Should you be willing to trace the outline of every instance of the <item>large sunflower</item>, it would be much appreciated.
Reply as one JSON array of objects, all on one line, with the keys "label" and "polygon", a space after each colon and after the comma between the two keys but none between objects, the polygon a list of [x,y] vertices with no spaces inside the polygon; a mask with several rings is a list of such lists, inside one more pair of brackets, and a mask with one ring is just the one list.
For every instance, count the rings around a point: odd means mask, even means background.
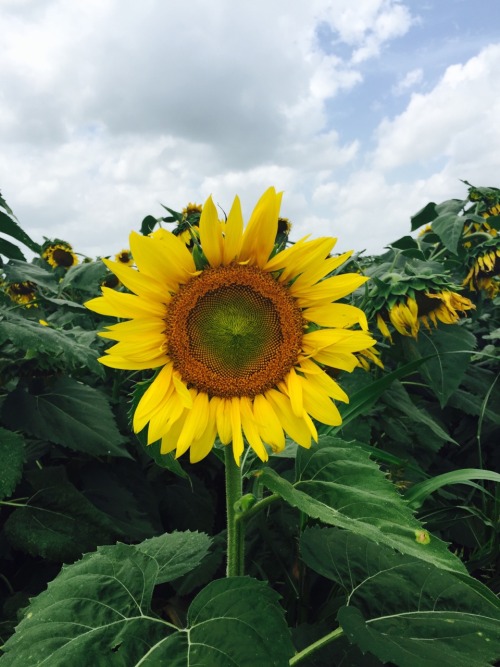
[{"label": "large sunflower", "polygon": [[[162,454],[175,450],[178,457],[189,449],[191,462],[199,461],[211,451],[217,436],[224,445],[231,443],[237,464],[244,449],[244,437],[263,462],[269,458],[265,443],[278,452],[285,447],[285,433],[305,448],[318,436],[312,418],[329,425],[339,425],[342,421],[334,400],[347,402],[348,396],[324,369],[324,365],[351,372],[359,363],[354,353],[370,348],[375,342],[367,332],[365,313],[351,305],[335,303],[365,282],[366,278],[356,273],[326,277],[346,261],[351,253],[330,257],[335,238],[303,239],[274,255],[281,195],[270,187],[259,200],[244,231],[239,198],[235,198],[226,222],[221,222],[211,197],[204,204],[199,225],[200,245],[192,253],[178,237],[167,231],[153,238],[132,233],[129,244],[138,270],[107,260],[103,260],[133,294],[103,288],[103,295],[85,304],[98,313],[130,320],[106,327],[101,336],[117,341],[99,361],[116,369],[160,369],[136,407],[132,425],[137,433],[148,424],[148,444],[161,440]],[[357,324],[366,331],[348,329]]]}]

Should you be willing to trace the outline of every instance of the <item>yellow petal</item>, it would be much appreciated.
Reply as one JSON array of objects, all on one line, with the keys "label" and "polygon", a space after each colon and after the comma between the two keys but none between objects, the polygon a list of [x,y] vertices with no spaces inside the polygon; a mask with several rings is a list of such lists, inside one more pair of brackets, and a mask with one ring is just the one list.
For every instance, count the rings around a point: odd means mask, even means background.
[{"label": "yellow petal", "polygon": [[185,453],[195,439],[199,438],[202,434],[208,423],[209,411],[208,395],[203,392],[198,392],[194,398],[192,408],[189,412],[184,424],[184,427],[179,437],[176,450],[176,458]]},{"label": "yellow petal", "polygon": [[368,280],[368,277],[357,274],[342,274],[324,280],[313,286],[300,286],[296,287],[294,282],[290,286],[290,291],[293,296],[298,299],[301,307],[316,306],[318,301],[331,302],[343,298],[354,291]]},{"label": "yellow petal", "polygon": [[165,365],[140,399],[133,416],[133,428],[135,433],[140,432],[147,422],[150,414],[157,409],[165,398],[169,390],[171,391],[172,363]]},{"label": "yellow petal", "polygon": [[240,459],[244,449],[244,446],[241,428],[241,419],[239,401],[239,397],[233,397],[230,401],[231,428],[232,432],[232,446],[234,459],[238,466],[240,465]]},{"label": "yellow petal", "polygon": [[156,300],[165,303],[169,301],[171,297],[166,291],[163,285],[155,279],[119,262],[114,262],[107,259],[103,259],[104,264],[112,271],[127,288],[136,294],[145,297],[154,301]]},{"label": "yellow petal", "polygon": [[259,430],[262,440],[270,445],[274,452],[278,452],[283,450],[285,445],[285,440],[283,430],[279,420],[271,405],[264,395],[260,394],[255,397],[253,406],[255,418],[258,424]]},{"label": "yellow petal", "polygon": [[309,382],[318,390],[322,390],[330,397],[343,402],[348,403],[349,399],[345,391],[325,372],[320,369],[319,373],[316,372],[318,365],[309,359],[301,362],[300,368],[308,377],[300,378],[302,382]]},{"label": "yellow petal", "polygon": [[320,305],[309,307],[302,311],[302,316],[307,320],[323,327],[333,327],[346,328],[358,323],[364,331],[368,330],[368,325],[365,313],[360,309],[352,305],[336,303],[330,303],[325,305]]},{"label": "yellow petal", "polygon": [[240,412],[243,431],[248,442],[259,458],[264,462],[268,460],[268,454],[264,446],[261,438],[259,434],[259,430],[253,413],[251,401],[248,397],[242,396],[240,399]]},{"label": "yellow petal", "polygon": [[206,201],[203,207],[199,225],[200,240],[203,252],[212,267],[220,266],[222,259],[222,228],[218,217],[217,210],[214,204],[211,195]]},{"label": "yellow petal", "polygon": [[165,328],[165,322],[159,318],[137,318],[135,319],[126,321],[116,324],[108,326],[102,331],[97,333],[101,337],[117,341],[131,341],[129,342],[141,341],[146,336],[152,336],[161,337]]},{"label": "yellow petal", "polygon": [[223,254],[223,264],[227,265],[233,261],[239,256],[241,248],[243,232],[243,219],[239,197],[236,196],[234,200],[225,225],[224,231]]},{"label": "yellow petal", "polygon": [[273,408],[284,429],[293,440],[303,447],[309,448],[311,444],[311,435],[303,416],[297,417],[292,410],[289,397],[274,389],[266,391],[265,396]]},{"label": "yellow petal", "polygon": [[173,451],[177,446],[178,439],[183,429],[186,418],[189,413],[188,409],[185,409],[182,415],[162,437],[160,450],[161,454],[166,454]]},{"label": "yellow petal", "polygon": [[130,246],[135,261],[141,273],[151,277],[165,285],[165,288],[175,289],[178,285],[186,282],[196,271],[192,255],[181,240],[167,230],[160,241],[134,232],[130,236]]},{"label": "yellow petal", "polygon": [[183,381],[180,375],[177,371],[174,371],[172,378],[176,391],[181,401],[185,407],[191,409],[193,405],[192,397],[187,387]]},{"label": "yellow petal", "polygon": [[104,365],[112,368],[126,370],[138,370],[153,369],[162,366],[170,360],[165,354],[157,358],[144,361],[134,361],[122,357],[111,355],[108,355],[98,358],[98,361]]},{"label": "yellow petal", "polygon": [[306,412],[319,421],[328,425],[337,426],[341,424],[342,420],[339,411],[333,402],[325,394],[322,390],[315,387],[309,382],[303,383],[304,401],[304,405]]},{"label": "yellow petal", "polygon": [[289,371],[286,381],[287,389],[293,413],[298,417],[302,416],[304,409],[303,405],[302,386],[299,378],[293,367]]},{"label": "yellow petal", "polygon": [[247,261],[260,267],[264,267],[273,249],[276,238],[281,195],[276,193],[274,187],[270,187],[262,196],[255,207],[244,233],[239,259],[239,261]]},{"label": "yellow petal", "polygon": [[193,441],[190,448],[190,462],[194,463],[198,462],[207,456],[213,447],[216,435],[216,415],[217,403],[211,398],[208,409],[209,411],[208,422],[206,428],[200,437]]},{"label": "yellow petal", "polygon": [[137,317],[164,317],[166,313],[166,307],[161,303],[152,301],[135,295],[122,292],[118,292],[110,288],[104,287],[102,289],[103,296],[87,301],[84,305],[91,310],[100,314],[127,319]]},{"label": "yellow petal", "polygon": [[299,276],[295,282],[296,287],[312,286],[339,267],[341,265],[351,256],[353,251],[349,251],[339,256],[319,259],[311,265]]},{"label": "yellow petal", "polygon": [[213,398],[212,401],[218,401],[216,408],[216,412],[217,430],[222,444],[225,445],[230,444],[232,436],[231,415],[231,401],[226,399]]},{"label": "yellow petal", "polygon": [[327,348],[322,350],[321,350],[314,355],[314,359],[319,363],[321,363],[336,369],[343,370],[347,372],[351,372],[358,366],[358,360],[353,354],[347,353],[338,353],[333,350],[333,348]]},{"label": "yellow petal", "polygon": [[269,260],[265,266],[265,271],[271,271],[282,270],[279,280],[283,282],[299,275],[309,267],[325,259],[335,245],[336,239],[329,237],[321,237],[308,241],[308,237],[304,237],[290,247],[282,251]]}]

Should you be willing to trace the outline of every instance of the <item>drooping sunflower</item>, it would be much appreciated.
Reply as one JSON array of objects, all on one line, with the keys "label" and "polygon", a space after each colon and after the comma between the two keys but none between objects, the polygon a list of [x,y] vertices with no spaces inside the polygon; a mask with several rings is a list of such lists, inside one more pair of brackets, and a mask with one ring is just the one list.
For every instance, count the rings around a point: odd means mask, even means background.
[{"label": "drooping sunflower", "polygon": [[468,287],[469,291],[479,291],[483,290],[490,299],[493,299],[498,293],[500,289],[500,246],[495,238],[489,242],[481,245],[477,249],[468,273],[463,282],[463,285]]},{"label": "drooping sunflower", "polygon": [[67,270],[78,263],[78,259],[69,243],[57,241],[53,243],[47,243],[42,251],[42,258],[51,266],[55,269],[60,268]]},{"label": "drooping sunflower", "polygon": [[[388,311],[389,320],[394,327],[401,335],[416,338],[422,324],[430,331],[432,326],[437,327],[439,322],[446,324],[454,324],[459,320],[460,314],[475,307],[470,299],[450,290],[443,290],[439,292],[416,292],[413,297],[409,296],[403,297],[397,300]],[[392,338],[389,330],[382,316],[377,314],[377,325],[384,337]]]},{"label": "drooping sunflower", "polygon": [[329,425],[339,425],[342,420],[334,401],[348,401],[347,395],[323,367],[352,371],[359,363],[354,353],[370,348],[376,342],[367,332],[366,316],[358,307],[334,302],[348,295],[367,280],[359,274],[329,275],[346,261],[351,253],[330,257],[335,238],[302,239],[281,252],[274,253],[281,195],[270,187],[259,200],[244,231],[240,202],[236,196],[226,221],[221,223],[211,197],[204,204],[199,225],[200,246],[195,254],[177,236],[165,230],[153,237],[131,233],[130,246],[138,270],[104,259],[132,294],[103,289],[103,295],[85,304],[98,313],[129,320],[108,326],[101,336],[117,341],[99,361],[111,367],[122,369],[158,369],[156,375],[136,406],[132,426],[137,433],[148,426],[148,444],[161,440],[161,453],[175,451],[177,457],[189,450],[191,463],[201,460],[211,451],[217,435],[223,445],[231,444],[237,464],[244,449],[244,437],[263,462],[268,459],[267,443],[274,452],[285,448],[285,432],[300,445],[307,448],[318,435],[312,418]]}]

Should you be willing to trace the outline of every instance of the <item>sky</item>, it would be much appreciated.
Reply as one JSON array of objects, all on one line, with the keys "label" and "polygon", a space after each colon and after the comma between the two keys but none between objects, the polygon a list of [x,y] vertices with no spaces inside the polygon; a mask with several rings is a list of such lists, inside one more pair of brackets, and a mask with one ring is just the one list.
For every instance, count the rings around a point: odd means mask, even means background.
[{"label": "sky", "polygon": [[190,202],[203,203],[209,195],[226,212],[238,193],[246,220],[260,195],[271,185],[284,192],[281,213],[293,223],[292,240],[308,234],[338,237],[337,251],[352,249],[374,254],[410,231],[410,217],[429,202],[466,197],[465,179],[477,186],[500,186],[500,23],[497,0],[258,0],[247,2],[217,0],[0,0],[0,189],[24,229],[39,243],[46,237],[67,240],[77,253],[92,257],[113,255],[128,245],[128,235],[147,215],[164,216],[162,204],[179,211]]}]

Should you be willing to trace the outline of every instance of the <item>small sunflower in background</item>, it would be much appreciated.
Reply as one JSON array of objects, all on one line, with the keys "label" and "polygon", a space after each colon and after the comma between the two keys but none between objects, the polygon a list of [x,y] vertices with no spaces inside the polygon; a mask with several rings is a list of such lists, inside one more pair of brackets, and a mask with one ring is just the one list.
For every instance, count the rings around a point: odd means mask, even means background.
[{"label": "small sunflower in background", "polygon": [[104,259],[104,263],[133,294],[104,289],[101,296],[86,303],[88,308],[102,314],[129,320],[106,327],[101,336],[117,341],[99,361],[109,367],[129,370],[158,369],[138,402],[132,421],[136,433],[147,427],[148,445],[161,440],[161,453],[175,452],[177,457],[189,450],[191,462],[199,461],[210,453],[217,437],[223,445],[231,444],[235,461],[239,464],[244,448],[244,437],[261,461],[268,460],[268,448],[278,453],[285,447],[285,432],[300,445],[307,448],[318,435],[313,419],[329,425],[339,425],[342,421],[335,401],[348,402],[346,393],[324,368],[351,371],[360,364],[355,353],[370,349],[376,342],[367,331],[366,317],[358,307],[338,302],[366,282],[367,277],[354,273],[332,275],[351,256],[350,252],[331,257],[335,238],[302,239],[282,251],[276,245],[281,195],[270,187],[259,200],[245,229],[239,200],[237,196],[225,221],[220,220],[211,197],[204,204],[199,223],[199,240],[191,253],[180,237],[161,228],[148,237],[132,232],[129,243],[138,270]]},{"label": "small sunflower in background", "polygon": [[56,240],[46,242],[42,247],[41,257],[53,268],[56,269],[60,268],[66,270],[75,265],[78,264],[78,259],[72,247],[69,243],[62,241]]},{"label": "small sunflower in background", "polygon": [[24,281],[22,282],[16,282],[5,284],[3,286],[5,292],[13,302],[24,306],[28,308],[33,307],[37,307],[36,299],[37,297],[36,288],[36,284],[30,281]]},{"label": "small sunflower in background", "polygon": [[134,262],[132,255],[129,249],[123,249],[115,255],[114,260],[115,262],[123,264],[127,266],[132,266]]}]

